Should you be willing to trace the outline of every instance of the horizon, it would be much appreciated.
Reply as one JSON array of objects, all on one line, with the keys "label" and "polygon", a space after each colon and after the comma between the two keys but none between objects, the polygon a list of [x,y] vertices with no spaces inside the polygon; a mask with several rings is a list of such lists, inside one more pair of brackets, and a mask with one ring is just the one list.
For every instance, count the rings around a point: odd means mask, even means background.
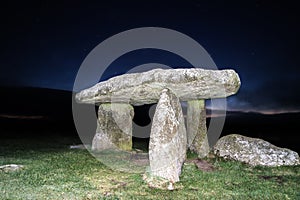
[{"label": "horizon", "polygon": [[[22,137],[34,136],[39,138],[42,136],[51,136],[54,134],[78,137],[78,131],[75,126],[72,114],[72,92],[46,88],[31,88],[16,89],[12,90],[8,90],[10,94],[1,93],[7,98],[1,99],[0,110],[0,121],[1,131],[0,136],[5,137],[17,136]],[[246,136],[264,139],[277,146],[294,149],[296,151],[300,152],[299,146],[300,136],[298,133],[300,112],[268,111],[263,112],[254,110],[233,110],[227,109],[224,115],[224,110],[210,110],[210,106],[206,104],[206,121],[208,129],[211,125],[210,120],[225,121],[221,132],[221,136],[233,133],[238,133]],[[135,112],[133,121],[139,128],[141,132],[148,133],[147,127],[151,126],[151,115],[149,110],[151,106],[146,105],[134,107]],[[96,119],[88,122],[86,129],[87,136],[92,138],[95,132],[96,126]],[[97,112],[95,105],[87,104],[80,104],[85,108],[89,107]],[[186,119],[186,102],[181,102],[183,113]],[[20,95],[27,97],[20,101]]]},{"label": "horizon", "polygon": [[[205,105],[207,112],[207,116],[211,116],[208,112],[214,111],[214,117],[224,116],[223,111],[224,113],[224,111],[233,113],[236,112],[247,114],[247,113],[251,114],[253,113],[265,115],[272,115],[285,114],[300,113],[300,109],[298,110],[286,110],[282,109],[264,110],[254,109],[256,108],[250,109],[244,109],[228,108],[228,106],[225,110],[217,107],[213,108],[210,104],[211,99],[207,99],[206,101],[205,99],[206,105]],[[49,90],[63,92],[69,93],[73,95],[74,91],[58,89],[54,88],[33,87],[31,86],[0,86],[0,91],[4,89],[7,89],[12,90],[10,89],[17,90],[19,89],[24,90],[31,89],[36,90],[34,89],[43,90]],[[7,118],[14,118],[14,116],[18,116],[25,119],[26,117],[31,118],[31,115],[22,115],[22,112],[18,115],[11,115],[10,113],[0,112],[0,117],[7,116]],[[182,107],[186,107],[185,102],[181,102],[182,106]],[[70,102],[69,102],[71,105],[72,97],[70,97]],[[218,111],[219,111],[223,112],[219,115]],[[42,118],[43,116],[38,115],[38,117]],[[32,115],[33,119],[36,115]],[[227,97],[226,100],[228,103],[227,99],[231,97]],[[37,93],[37,95],[41,95],[39,94]],[[227,115],[226,113],[225,116]]]}]

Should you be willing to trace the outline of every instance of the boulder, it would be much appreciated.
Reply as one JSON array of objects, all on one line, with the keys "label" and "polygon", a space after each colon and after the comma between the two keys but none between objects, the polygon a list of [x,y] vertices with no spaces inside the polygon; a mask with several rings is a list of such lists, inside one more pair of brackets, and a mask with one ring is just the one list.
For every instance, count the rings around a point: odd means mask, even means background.
[{"label": "boulder", "polygon": [[187,140],[189,149],[197,154],[199,158],[203,158],[208,155],[210,149],[207,136],[206,119],[205,101],[203,100],[193,100],[187,102]]},{"label": "boulder", "polygon": [[160,99],[157,105],[153,120],[150,137],[149,148],[150,174],[154,176],[160,177],[165,179],[172,183],[179,181],[179,177],[183,163],[186,157],[187,142],[185,125],[182,110],[181,105],[178,98],[169,89],[164,89],[160,95]]},{"label": "boulder", "polygon": [[299,155],[295,152],[286,148],[282,148],[275,146],[268,142],[261,139],[256,138],[252,138],[235,134],[231,134],[233,135],[228,135],[221,138],[214,147],[214,153],[221,157],[239,161],[249,164],[253,166],[270,166],[272,167],[286,165],[300,165]]},{"label": "boulder", "polygon": [[114,149],[127,150],[132,150],[132,121],[134,113],[132,105],[127,104],[115,103],[111,104],[109,103],[99,105],[98,116],[98,120],[96,133],[93,139],[92,144],[92,150],[95,151],[114,148]]},{"label": "boulder", "polygon": [[156,69],[141,73],[124,74],[119,76],[114,77],[106,81],[101,82],[90,88],[83,90],[76,94],[76,100],[81,103],[85,103],[98,104],[111,102],[118,103],[128,103],[134,105],[139,105],[157,103],[160,97],[161,91],[166,88],[170,89],[179,99],[181,101],[185,101],[202,99],[221,98],[229,96],[236,93],[240,86],[240,80],[238,74],[233,70],[207,70],[199,68],[193,68],[189,69]]}]

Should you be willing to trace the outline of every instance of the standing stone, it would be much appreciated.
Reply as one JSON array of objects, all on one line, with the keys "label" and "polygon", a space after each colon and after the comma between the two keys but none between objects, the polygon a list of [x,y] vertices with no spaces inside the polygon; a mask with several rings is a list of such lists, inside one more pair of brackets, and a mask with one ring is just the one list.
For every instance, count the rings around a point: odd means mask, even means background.
[{"label": "standing stone", "polygon": [[179,177],[183,163],[186,157],[187,140],[186,136],[186,132],[182,110],[181,105],[178,98],[168,89],[163,90],[156,108],[156,111],[154,115],[150,138],[149,148],[149,152],[150,170],[151,175],[160,177],[165,179],[173,183],[179,181]]},{"label": "standing stone", "polygon": [[203,100],[193,100],[187,102],[188,106],[187,111],[187,140],[189,149],[194,152],[197,153],[199,158],[202,158],[208,155],[210,149],[207,136],[206,119],[205,101]]},{"label": "standing stone", "polygon": [[115,103],[109,104],[111,103],[106,103],[99,106],[97,128],[96,133],[92,142],[92,150],[97,151],[107,149],[116,148],[127,151],[132,149],[132,121],[134,114],[133,107],[129,104]]}]

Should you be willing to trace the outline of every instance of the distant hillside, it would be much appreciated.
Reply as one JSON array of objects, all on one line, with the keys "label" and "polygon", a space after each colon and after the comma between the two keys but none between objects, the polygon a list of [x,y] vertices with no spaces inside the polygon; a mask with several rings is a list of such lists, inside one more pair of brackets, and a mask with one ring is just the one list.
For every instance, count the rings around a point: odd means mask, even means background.
[{"label": "distant hillside", "polygon": [[0,114],[28,115],[41,115],[61,117],[65,117],[71,110],[72,92],[59,90],[40,88],[34,88],[26,87],[22,88],[14,87],[1,87],[0,90],[1,95],[0,106]]},{"label": "distant hillside", "polygon": [[33,132],[58,131],[75,132],[75,130],[72,119],[72,92],[51,89],[26,87],[22,88],[14,87],[0,87],[1,98],[0,103],[0,117],[1,135],[6,134],[12,134],[10,133],[21,135],[34,133]]}]

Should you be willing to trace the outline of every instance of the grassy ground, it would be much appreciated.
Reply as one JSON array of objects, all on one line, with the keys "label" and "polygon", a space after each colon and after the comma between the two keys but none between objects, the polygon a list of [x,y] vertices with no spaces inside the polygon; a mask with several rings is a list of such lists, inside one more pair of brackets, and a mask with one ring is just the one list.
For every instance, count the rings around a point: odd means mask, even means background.
[{"label": "grassy ground", "polygon": [[227,161],[217,158],[211,158],[207,160],[213,164],[216,170],[212,172],[200,172],[194,164],[188,163],[184,165],[181,177],[181,182],[174,186],[180,189],[172,191],[167,191],[150,188],[143,182],[141,174],[127,173],[112,170],[99,162],[85,150],[75,149],[69,149],[69,146],[77,142],[69,138],[55,137],[53,139],[35,138],[26,138],[17,140],[13,138],[0,139],[0,165],[9,164],[21,164],[25,166],[22,170],[15,172],[0,172],[0,199],[244,199],[300,199],[300,167],[280,167],[276,168],[252,167],[237,162]]}]

